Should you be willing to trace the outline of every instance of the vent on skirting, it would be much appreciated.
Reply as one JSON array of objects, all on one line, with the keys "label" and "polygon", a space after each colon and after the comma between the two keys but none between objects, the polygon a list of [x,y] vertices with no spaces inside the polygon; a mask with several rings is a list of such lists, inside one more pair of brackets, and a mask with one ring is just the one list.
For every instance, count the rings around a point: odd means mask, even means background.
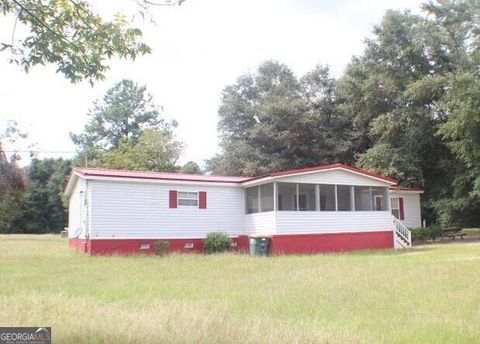
[{"label": "vent on skirting", "polygon": [[193,242],[187,242],[186,244],[185,242],[184,248],[188,249],[192,249],[194,246]]},{"label": "vent on skirting", "polygon": [[140,246],[140,250],[149,250],[150,248],[150,244],[148,243],[141,243]]}]

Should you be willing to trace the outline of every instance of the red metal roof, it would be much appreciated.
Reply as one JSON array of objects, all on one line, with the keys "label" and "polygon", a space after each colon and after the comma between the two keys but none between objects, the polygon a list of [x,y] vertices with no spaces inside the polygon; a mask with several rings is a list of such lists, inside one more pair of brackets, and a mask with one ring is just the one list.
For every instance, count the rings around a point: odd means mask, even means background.
[{"label": "red metal roof", "polygon": [[275,172],[260,176],[255,177],[243,176],[224,176],[206,175],[164,172],[155,172],[137,171],[110,169],[96,168],[85,168],[75,167],[72,171],[84,176],[114,177],[121,178],[150,179],[164,180],[181,181],[215,182],[220,183],[242,183],[247,181],[261,179],[261,178],[285,176],[340,168],[346,170],[361,174],[388,182],[397,184],[398,180],[380,175],[366,170],[357,168],[336,162],[335,164],[321,165]]},{"label": "red metal roof", "polygon": [[107,169],[99,168],[81,168],[75,167],[72,171],[84,176],[114,177],[121,178],[148,179],[164,180],[183,181],[215,182],[222,183],[240,183],[244,181],[252,179],[252,177],[248,177],[242,176],[238,177],[232,176],[226,176],[204,175],[179,173],[163,172],[134,171],[128,170]]}]

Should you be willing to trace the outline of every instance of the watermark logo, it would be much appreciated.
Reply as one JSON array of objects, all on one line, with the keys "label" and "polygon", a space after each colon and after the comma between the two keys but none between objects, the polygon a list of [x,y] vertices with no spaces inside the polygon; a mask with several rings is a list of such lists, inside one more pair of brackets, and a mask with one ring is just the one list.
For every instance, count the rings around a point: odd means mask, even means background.
[{"label": "watermark logo", "polygon": [[0,344],[51,344],[51,327],[0,327]]}]

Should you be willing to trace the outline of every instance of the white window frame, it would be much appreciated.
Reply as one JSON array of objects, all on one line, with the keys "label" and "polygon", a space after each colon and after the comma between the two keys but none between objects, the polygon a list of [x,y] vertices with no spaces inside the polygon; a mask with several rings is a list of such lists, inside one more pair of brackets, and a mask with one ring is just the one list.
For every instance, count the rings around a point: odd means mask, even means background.
[{"label": "white window frame", "polygon": [[[180,207],[198,207],[199,205],[199,192],[195,191],[178,191],[177,194],[177,206]],[[186,200],[191,201],[195,200],[197,202],[194,204],[181,204],[181,200]],[[187,195],[183,195],[183,197],[181,197],[181,194],[191,194],[191,197],[184,197]],[[193,197],[193,194],[195,194],[195,197]]]},{"label": "white window frame", "polygon": [[[396,217],[398,219],[400,219],[400,206],[399,197],[391,197],[390,200],[390,207],[392,215]],[[395,210],[398,212],[398,216],[397,217],[394,213],[394,209]],[[394,206],[395,204],[396,202],[396,207]]]}]

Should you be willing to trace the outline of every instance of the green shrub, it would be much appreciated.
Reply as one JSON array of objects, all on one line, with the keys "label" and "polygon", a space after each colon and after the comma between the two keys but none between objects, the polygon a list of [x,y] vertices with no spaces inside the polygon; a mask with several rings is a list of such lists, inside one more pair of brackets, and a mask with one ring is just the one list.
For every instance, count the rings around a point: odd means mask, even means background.
[{"label": "green shrub", "polygon": [[412,241],[426,241],[429,236],[429,232],[427,229],[423,228],[415,228],[411,230],[411,233]]},{"label": "green shrub", "polygon": [[434,225],[424,228],[415,228],[411,229],[412,241],[425,241],[430,239],[434,241],[437,238],[442,236],[442,231],[443,233],[442,227],[438,225]]},{"label": "green shrub", "polygon": [[433,225],[429,227],[428,226],[430,237],[431,237],[434,242],[436,240],[434,239],[441,237],[443,234],[443,230],[441,226],[439,225]]},{"label": "green shrub", "polygon": [[419,230],[422,228],[409,228],[411,232],[411,238],[412,242],[419,241]]},{"label": "green shrub", "polygon": [[170,242],[165,240],[161,240],[163,241],[157,241],[154,243],[156,255],[163,256],[167,255],[169,250],[170,244]]},{"label": "green shrub", "polygon": [[207,236],[204,242],[205,250],[206,248],[207,253],[220,253],[224,252],[230,248],[231,242],[229,237],[228,234],[220,232],[212,232],[207,234]]}]

